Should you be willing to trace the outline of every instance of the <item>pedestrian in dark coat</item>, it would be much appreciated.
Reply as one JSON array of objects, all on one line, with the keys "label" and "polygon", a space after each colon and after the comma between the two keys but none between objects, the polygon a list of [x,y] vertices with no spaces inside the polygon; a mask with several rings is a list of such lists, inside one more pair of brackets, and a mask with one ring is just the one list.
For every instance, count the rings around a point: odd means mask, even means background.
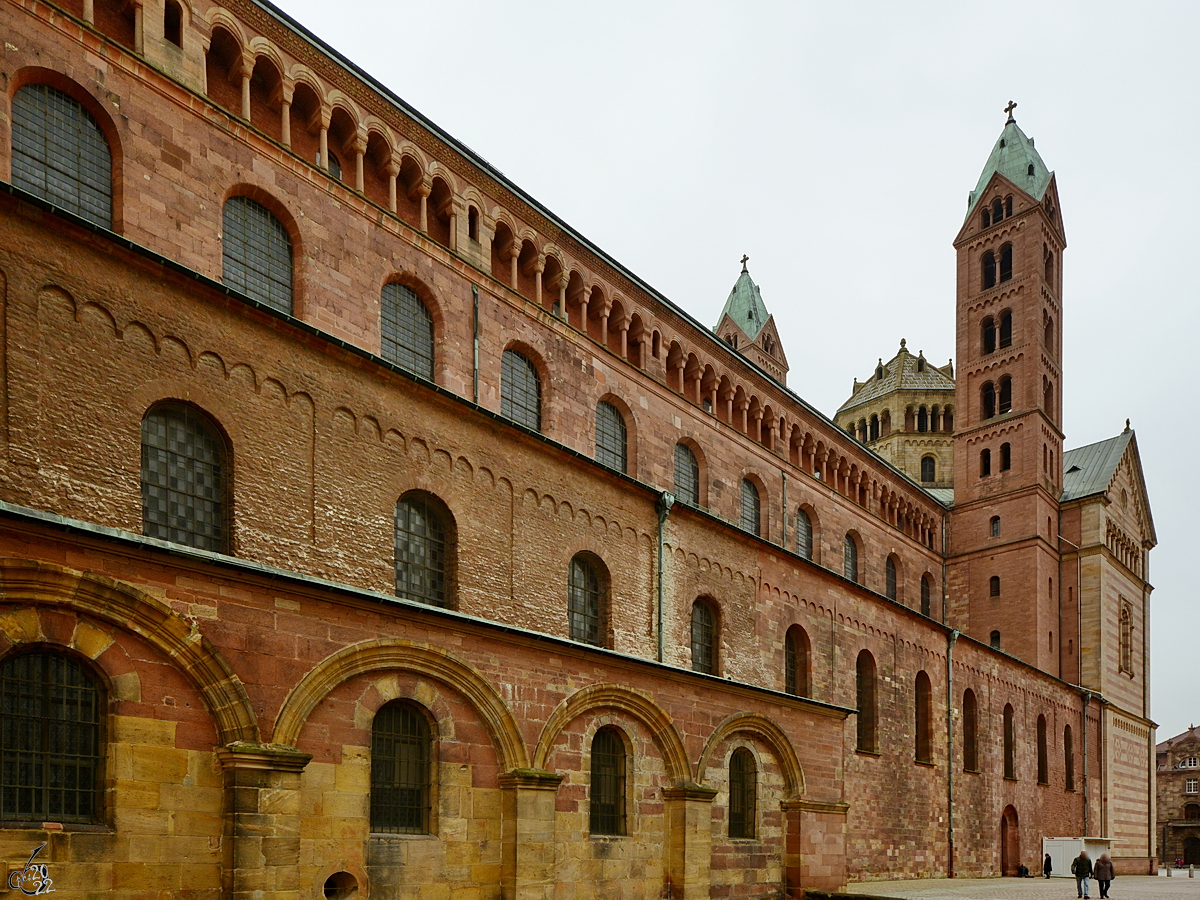
[{"label": "pedestrian in dark coat", "polygon": [[1050,854],[1046,853],[1042,869],[1045,877],[1050,879],[1053,868],[1052,862]]},{"label": "pedestrian in dark coat", "polygon": [[1108,898],[1108,894],[1111,883],[1115,876],[1114,866],[1107,853],[1104,853],[1096,862],[1094,868],[1094,876],[1097,880],[1100,891],[1100,898]]},{"label": "pedestrian in dark coat", "polygon": [[1071,871],[1077,882],[1078,898],[1089,898],[1089,880],[1093,874],[1093,865],[1085,850],[1071,863]]}]

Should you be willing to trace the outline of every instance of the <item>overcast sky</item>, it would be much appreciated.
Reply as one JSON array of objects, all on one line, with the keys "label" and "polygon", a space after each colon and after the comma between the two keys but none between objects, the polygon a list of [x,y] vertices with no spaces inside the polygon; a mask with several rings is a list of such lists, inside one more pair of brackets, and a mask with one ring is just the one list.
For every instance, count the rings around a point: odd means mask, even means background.
[{"label": "overcast sky", "polygon": [[578,230],[700,320],[713,324],[747,254],[792,366],[788,385],[830,416],[847,397],[854,377],[867,378],[878,357],[891,358],[901,337],[940,365],[954,355],[955,256],[951,244],[965,214],[966,198],[1004,124],[1006,101],[1017,100],[1016,118],[1057,177],[1068,245],[1064,260],[1064,424],[1068,449],[1118,434],[1129,416],[1137,432],[1160,543],[1152,555],[1152,715],[1164,740],[1200,720],[1196,655],[1200,613],[1186,567],[1200,540],[1198,466],[1177,463],[1200,446],[1200,412],[1182,402],[1196,378],[1199,182],[1197,177],[1200,3],[1008,2],[1004,4],[799,2],[442,2],[277,0],[288,13],[470,147]]}]

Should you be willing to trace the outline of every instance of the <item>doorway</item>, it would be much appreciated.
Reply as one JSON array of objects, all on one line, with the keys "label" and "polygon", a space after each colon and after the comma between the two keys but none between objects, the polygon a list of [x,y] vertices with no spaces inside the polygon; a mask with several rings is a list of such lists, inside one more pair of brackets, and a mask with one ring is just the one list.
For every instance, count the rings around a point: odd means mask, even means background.
[{"label": "doorway", "polygon": [[1185,865],[1195,865],[1200,866],[1200,837],[1189,837],[1184,841],[1183,848],[1183,860]]},{"label": "doorway", "polygon": [[1000,827],[1001,868],[1002,876],[1016,876],[1018,867],[1021,863],[1020,850],[1018,817],[1015,808],[1009,804],[1003,811]]}]

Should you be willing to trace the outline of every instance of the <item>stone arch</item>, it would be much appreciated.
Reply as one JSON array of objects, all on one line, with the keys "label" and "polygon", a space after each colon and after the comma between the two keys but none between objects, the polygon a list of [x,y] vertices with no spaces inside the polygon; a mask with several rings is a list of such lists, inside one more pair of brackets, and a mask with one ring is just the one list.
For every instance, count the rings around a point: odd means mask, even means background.
[{"label": "stone arch", "polygon": [[479,714],[496,750],[501,772],[529,767],[528,754],[516,722],[503,700],[484,677],[466,663],[444,650],[413,642],[391,639],[374,639],[350,645],[319,662],[287,695],[277,717],[272,734],[273,742],[289,747],[296,746],[301,730],[315,708],[335,687],[356,676],[385,669],[398,669],[432,678],[454,689],[469,701]]},{"label": "stone arch", "polygon": [[792,745],[780,727],[767,717],[753,713],[738,713],[727,717],[708,738],[697,765],[697,777],[702,778],[716,749],[727,739],[736,734],[747,734],[767,745],[775,757],[783,774],[789,799],[801,796],[806,792],[802,767]]},{"label": "stone arch", "polygon": [[6,603],[66,608],[112,624],[139,636],[160,651],[188,678],[201,694],[215,720],[219,740],[224,744],[240,741],[257,744],[259,737],[253,707],[242,683],[223,655],[190,623],[161,601],[130,585],[102,575],[75,570],[52,563],[17,559],[0,559],[0,590]]},{"label": "stone arch", "polygon": [[572,721],[590,711],[600,708],[616,709],[636,719],[648,728],[665,764],[668,774],[674,784],[683,784],[692,782],[691,768],[681,739],[669,715],[649,698],[619,685],[602,683],[587,687],[564,699],[554,711],[544,726],[534,753],[533,767],[544,770],[557,737]]}]

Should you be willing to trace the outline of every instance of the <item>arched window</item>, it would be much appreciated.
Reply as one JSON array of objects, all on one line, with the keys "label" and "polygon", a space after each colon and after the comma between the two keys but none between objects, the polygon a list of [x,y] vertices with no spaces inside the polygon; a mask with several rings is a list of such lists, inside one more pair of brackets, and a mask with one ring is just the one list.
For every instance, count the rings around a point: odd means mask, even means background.
[{"label": "arched window", "polygon": [[844,542],[844,576],[849,580],[859,583],[858,546],[856,540],[852,535],[846,534]]},{"label": "arched window", "polygon": [[986,208],[982,210],[981,219],[981,225],[984,229],[990,227],[991,221],[990,211]]},{"label": "arched window", "polygon": [[991,456],[990,449],[983,449],[980,454],[980,473],[981,477],[991,476]]},{"label": "arched window", "polygon": [[864,752],[873,753],[877,752],[876,666],[873,658],[869,651],[863,650],[859,653],[856,663],[857,731],[857,750]]},{"label": "arched window", "polygon": [[788,694],[806,697],[810,695],[809,678],[809,641],[805,632],[799,625],[793,625],[788,629],[785,639],[785,690]]},{"label": "arched window", "polygon": [[728,834],[731,839],[746,839],[755,837],[757,780],[755,760],[752,753],[746,748],[737,748],[731,756],[729,766],[729,807]]},{"label": "arched window", "polygon": [[933,456],[927,455],[921,459],[921,481],[927,483],[936,481],[936,461]]},{"label": "arched window", "polygon": [[999,263],[999,281],[1003,282],[1011,279],[1013,271],[1013,249],[1011,244],[1005,244],[1000,248]]},{"label": "arched window", "polygon": [[995,255],[992,251],[988,251],[983,254],[981,262],[982,278],[982,288],[986,290],[995,286],[997,282],[996,263],[996,259]]},{"label": "arched window", "polygon": [[1054,396],[1053,384],[1047,377],[1043,376],[1043,408],[1048,415],[1053,416]]},{"label": "arched window", "polygon": [[1051,317],[1047,316],[1044,325],[1044,346],[1053,353],[1054,347],[1054,321]]},{"label": "arched window", "polygon": [[501,414],[506,417],[534,431],[541,431],[541,387],[538,373],[531,360],[515,350],[505,350],[502,357],[501,390]]},{"label": "arched window", "polygon": [[99,823],[104,786],[104,730],[107,699],[102,685],[81,662],[71,656],[45,651],[10,654],[0,665],[0,783],[0,820],[35,823],[52,822]]},{"label": "arched window", "polygon": [[993,630],[990,634],[990,646],[994,649],[1001,649],[1001,633],[997,630]]},{"label": "arched window", "polygon": [[182,47],[182,21],[183,17],[181,4],[176,0],[166,0],[164,11],[164,39],[178,47]]},{"label": "arched window", "polygon": [[428,309],[411,287],[395,283],[386,284],[381,293],[381,354],[384,359],[412,373],[431,381],[434,379],[434,334],[432,317]]},{"label": "arched window", "polygon": [[797,553],[804,558],[809,560],[813,560],[813,529],[811,517],[805,509],[798,509],[796,517]]},{"label": "arched window", "polygon": [[927,617],[931,615],[932,597],[932,580],[928,574],[924,574],[921,580],[921,614]]},{"label": "arched window", "polygon": [[680,443],[675,445],[674,454],[674,488],[677,499],[682,502],[694,506],[700,506],[700,478],[698,462],[693,452],[687,445]]},{"label": "arched window", "polygon": [[995,388],[993,382],[986,382],[981,389],[981,404],[982,418],[989,419],[996,415],[996,405]]},{"label": "arched window", "polygon": [[428,720],[422,712],[406,701],[396,700],[382,706],[373,720],[371,758],[370,827],[372,832],[419,834],[430,832],[433,785],[432,736]]},{"label": "arched window", "polygon": [[1049,783],[1048,768],[1047,725],[1045,716],[1039,714],[1036,727],[1037,759],[1037,779],[1039,784],[1045,785]]},{"label": "arched window", "polygon": [[1012,379],[1008,376],[1002,376],[999,381],[998,402],[998,410],[999,414],[1005,414],[1011,412],[1012,408]]},{"label": "arched window", "polygon": [[1012,216],[1013,212],[1013,199],[1011,195],[1005,198],[1005,218]]},{"label": "arched window", "polygon": [[291,240],[282,223],[263,205],[249,198],[237,196],[226,201],[223,213],[223,283],[280,312],[291,315],[293,304],[293,257]]},{"label": "arched window", "polygon": [[1123,602],[1119,613],[1119,645],[1120,671],[1129,674],[1133,674],[1132,647],[1133,643],[1132,636],[1133,631],[1131,607],[1127,602]]},{"label": "arched window", "polygon": [[923,405],[919,407],[917,418],[917,429],[918,433],[926,433],[929,429],[929,416],[927,408]]},{"label": "arched window", "polygon": [[610,835],[621,835],[626,833],[626,752],[623,739],[614,727],[606,726],[597,731],[591,744],[591,768],[589,810],[589,826],[591,834]]},{"label": "arched window", "polygon": [[1000,446],[1000,471],[1007,471],[1011,469],[1011,447],[1010,443],[1006,442]]},{"label": "arched window", "polygon": [[1000,585],[1001,587],[1000,577],[995,575],[990,577],[989,582],[989,597],[1000,597]]},{"label": "arched window", "polygon": [[479,242],[479,212],[474,206],[470,206],[468,212],[468,236],[471,241]]},{"label": "arched window", "polygon": [[1001,520],[999,516],[992,516],[990,520],[990,535],[993,537],[999,537],[1001,534]]},{"label": "arched window", "polygon": [[12,99],[12,184],[94,224],[109,229],[112,223],[112,161],[111,150],[97,122],[83,106],[64,92],[44,84],[34,84],[21,88]]},{"label": "arched window", "polygon": [[897,601],[898,591],[897,565],[893,557],[889,556],[886,560],[885,567],[885,592],[889,600]]},{"label": "arched window", "polygon": [[996,198],[993,203],[992,210],[993,223],[999,223],[1004,217],[1004,208],[1000,199],[1001,198]]},{"label": "arched window", "polygon": [[430,494],[414,491],[402,496],[396,505],[394,517],[395,587],[398,597],[431,605],[449,608],[452,604],[453,549],[453,526],[448,513],[439,501]]},{"label": "arched window", "polygon": [[1012,346],[1013,336],[1013,321],[1012,312],[1006,310],[1000,314],[999,325],[998,346],[1002,349]]},{"label": "arched window", "polygon": [[919,763],[933,764],[933,723],[932,692],[930,680],[926,672],[921,671],[917,674],[915,686],[915,761]]},{"label": "arched window", "polygon": [[978,713],[976,697],[972,689],[968,689],[963,693],[963,770],[969,772],[978,772],[978,750],[977,745],[978,723]]},{"label": "arched window", "polygon": [[596,411],[596,462],[625,473],[628,465],[628,447],[627,428],[623,415],[615,405],[606,401],[599,401]]},{"label": "arched window", "polygon": [[1185,820],[1191,821],[1200,820],[1200,805],[1192,803],[1185,805],[1184,814]]},{"label": "arched window", "polygon": [[870,418],[868,434],[868,439],[873,441],[878,440],[881,434],[880,429],[880,420],[878,414],[873,414]]},{"label": "arched window", "polygon": [[1003,713],[1003,743],[1004,777],[1012,780],[1016,779],[1015,721],[1014,711],[1011,704],[1006,704]]},{"label": "arched window", "polygon": [[750,479],[743,479],[741,483],[741,506],[740,513],[741,527],[757,535],[761,535],[761,502],[758,488]]},{"label": "arched window", "polygon": [[1044,278],[1048,285],[1053,286],[1054,262],[1054,254],[1045,243],[1043,246],[1044,270]]},{"label": "arched window", "polygon": [[995,320],[990,316],[983,318],[981,325],[981,343],[982,353],[985,355],[995,352],[996,348],[996,333]]},{"label": "arched window", "polygon": [[716,630],[716,614],[711,604],[702,598],[693,603],[690,622],[690,634],[692,669],[697,672],[708,674],[717,674]]},{"label": "arched window", "polygon": [[155,406],[146,413],[142,423],[141,485],[143,514],[142,525],[144,535],[218,553],[229,553],[227,506],[227,468],[225,443],[214,424],[202,413],[190,406],[170,403]]},{"label": "arched window", "polygon": [[570,562],[568,590],[568,612],[570,636],[572,640],[604,647],[604,608],[603,583],[597,567],[585,554],[577,554]]},{"label": "arched window", "polygon": [[1065,784],[1066,790],[1071,791],[1075,791],[1074,766],[1073,741],[1073,733],[1070,725],[1066,725],[1064,728],[1063,746],[1064,750]]}]

